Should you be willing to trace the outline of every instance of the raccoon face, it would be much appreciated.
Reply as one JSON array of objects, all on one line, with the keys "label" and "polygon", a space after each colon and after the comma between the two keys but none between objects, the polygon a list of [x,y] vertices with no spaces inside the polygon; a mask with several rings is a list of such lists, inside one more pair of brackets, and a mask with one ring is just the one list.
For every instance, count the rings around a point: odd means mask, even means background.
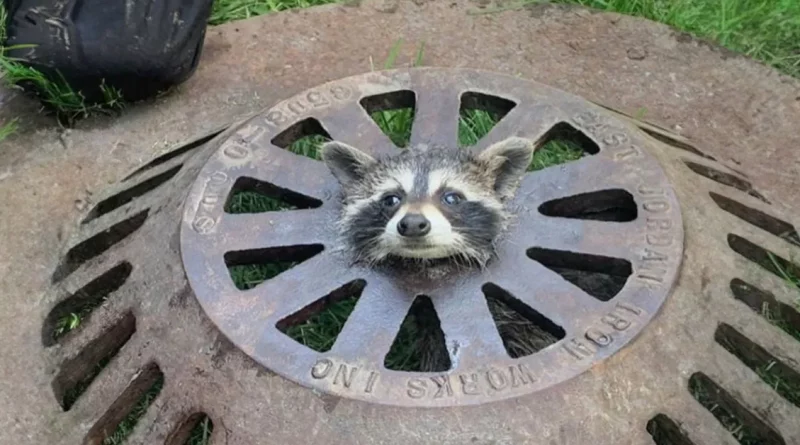
[{"label": "raccoon face", "polygon": [[530,141],[519,138],[510,138],[493,145],[476,155],[462,149],[406,150],[392,157],[376,159],[358,149],[337,141],[325,143],[322,148],[322,158],[343,188],[343,209],[339,224],[341,235],[356,259],[373,264],[395,257],[425,261],[450,258],[483,265],[492,257],[495,238],[505,229],[509,215],[504,205],[515,191],[532,158],[534,147]]}]

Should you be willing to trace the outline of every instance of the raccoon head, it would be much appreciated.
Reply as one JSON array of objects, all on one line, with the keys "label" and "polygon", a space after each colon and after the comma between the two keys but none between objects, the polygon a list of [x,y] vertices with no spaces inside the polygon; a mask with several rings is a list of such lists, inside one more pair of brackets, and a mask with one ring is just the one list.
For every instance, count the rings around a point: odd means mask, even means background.
[{"label": "raccoon head", "polygon": [[324,144],[321,150],[323,160],[341,185],[343,192],[343,207],[339,227],[345,243],[356,259],[372,264],[393,258],[402,258],[426,261],[452,259],[485,265],[494,252],[494,241],[506,227],[509,214],[504,205],[513,195],[532,158],[534,146],[529,140],[513,137],[492,145],[477,155],[461,149],[406,150],[392,157],[377,159],[354,147],[335,141]]}]

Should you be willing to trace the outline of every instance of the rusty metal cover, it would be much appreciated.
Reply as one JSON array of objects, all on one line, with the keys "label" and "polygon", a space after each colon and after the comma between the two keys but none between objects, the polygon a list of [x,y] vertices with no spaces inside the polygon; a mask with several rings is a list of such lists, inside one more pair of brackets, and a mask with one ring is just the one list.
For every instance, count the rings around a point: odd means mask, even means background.
[{"label": "rusty metal cover", "polygon": [[[201,170],[187,197],[181,231],[181,249],[184,267],[193,290],[210,319],[238,347],[262,365],[297,383],[339,396],[392,405],[429,407],[479,404],[529,394],[570,379],[618,351],[635,337],[658,312],[676,280],[683,252],[683,228],[678,201],[662,169],[645,148],[650,142],[598,107],[571,95],[516,78],[480,71],[428,68],[366,74],[328,83],[299,94],[250,119],[226,139]],[[498,257],[485,271],[468,270],[432,280],[356,266],[340,251],[334,225],[341,209],[337,183],[322,162],[287,151],[279,136],[314,118],[332,138],[371,150],[376,156],[400,151],[378,127],[363,104],[376,97],[391,98],[408,91],[417,98],[410,143],[457,147],[458,118],[465,97],[481,94],[487,107],[492,100],[510,102],[508,114],[471,150],[480,150],[492,142],[513,135],[529,138],[542,146],[551,129],[567,123],[597,141],[600,150],[571,163],[527,174],[512,204],[518,222],[498,245]],[[429,295],[439,318],[452,365],[445,373],[408,372],[386,369],[383,361],[416,295]],[[513,359],[506,350],[485,301],[486,285],[500,287],[563,329],[559,341],[534,354]],[[329,352],[319,353],[296,342],[279,331],[278,323],[354,281],[367,283],[353,311]],[[561,253],[594,256],[596,263],[619,264],[628,270],[622,289],[611,299],[597,299],[533,258],[533,249],[555,258]],[[320,246],[321,253],[253,289],[239,290],[229,276],[227,256],[267,250],[289,252],[311,245]],[[238,181],[257,181],[319,201],[311,208],[251,214],[230,214],[223,210]],[[546,204],[585,194],[587,200],[629,199],[636,204],[630,219],[612,220],[546,215]],[[388,101],[383,107],[400,108]]]}]

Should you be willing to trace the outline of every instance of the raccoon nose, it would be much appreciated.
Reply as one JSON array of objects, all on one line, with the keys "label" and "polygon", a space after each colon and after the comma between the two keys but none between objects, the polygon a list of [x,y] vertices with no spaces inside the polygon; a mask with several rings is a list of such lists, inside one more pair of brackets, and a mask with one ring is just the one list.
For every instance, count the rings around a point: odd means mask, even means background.
[{"label": "raccoon nose", "polygon": [[422,237],[429,233],[431,228],[430,222],[421,214],[407,214],[398,222],[397,229],[400,234],[405,237]]}]

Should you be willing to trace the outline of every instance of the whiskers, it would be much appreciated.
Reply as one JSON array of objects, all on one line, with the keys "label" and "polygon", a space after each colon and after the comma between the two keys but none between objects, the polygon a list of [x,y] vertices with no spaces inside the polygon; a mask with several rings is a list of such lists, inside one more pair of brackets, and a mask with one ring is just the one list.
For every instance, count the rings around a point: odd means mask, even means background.
[{"label": "whiskers", "polygon": [[349,253],[354,263],[369,267],[374,267],[389,263],[396,263],[414,269],[448,265],[460,271],[477,268],[484,270],[492,256],[492,232],[481,228],[463,227],[453,227],[455,236],[445,244],[433,244],[429,246],[419,246],[420,252],[419,256],[415,256],[414,248],[400,241],[385,235],[385,227],[360,227],[356,232],[352,228],[342,233],[344,242],[348,247]]},{"label": "whiskers", "polygon": [[486,268],[488,262],[491,257],[491,253],[469,241],[469,239],[464,237],[458,237],[454,243],[453,248],[456,253],[453,257],[455,261],[455,265],[461,269],[468,269],[476,266],[483,270]]},{"label": "whiskers", "polygon": [[507,218],[497,212],[480,214],[471,218],[449,218],[443,222],[439,220],[432,220],[437,226],[425,238],[411,239],[400,236],[392,227],[388,227],[390,218],[344,211],[337,222],[342,244],[352,264],[371,268],[388,266],[392,268],[406,269],[411,273],[422,270],[450,270],[455,271],[476,270],[485,270],[491,259],[495,256],[495,239]]}]

